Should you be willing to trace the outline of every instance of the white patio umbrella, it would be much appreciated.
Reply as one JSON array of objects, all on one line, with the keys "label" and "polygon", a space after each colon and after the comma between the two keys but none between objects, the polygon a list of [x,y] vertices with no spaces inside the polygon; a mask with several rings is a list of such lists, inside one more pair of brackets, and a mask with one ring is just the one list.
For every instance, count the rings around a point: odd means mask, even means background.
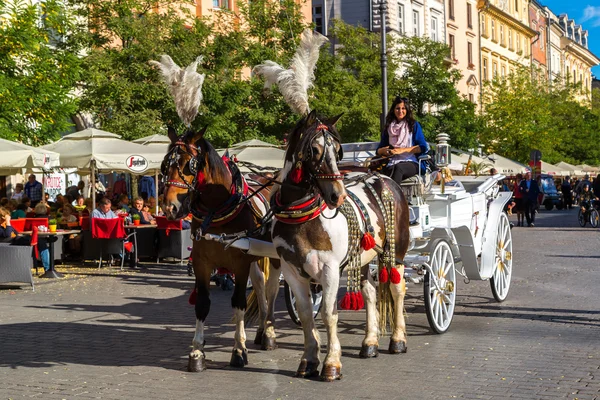
[{"label": "white patio umbrella", "polygon": [[[42,149],[55,151],[60,154],[60,165],[65,168],[72,168],[91,173],[92,188],[95,186],[95,171],[106,171],[127,172],[137,174],[159,171],[165,152],[161,149],[121,140],[119,135],[93,128],[90,128],[82,131],[67,135],[58,141],[42,147]],[[95,189],[92,196],[95,208]]]},{"label": "white patio umbrella", "polygon": [[522,164],[502,156],[495,153],[488,155],[488,159],[492,162],[493,167],[500,173],[506,175],[515,175],[519,173],[525,173],[529,168]]},{"label": "white patio umbrella", "polygon": [[[157,134],[152,135],[137,139],[132,142],[137,143],[142,145],[149,146],[155,149],[160,149],[165,155],[168,150],[168,148],[171,142],[168,136]],[[159,171],[155,169],[154,174],[155,182],[155,186],[158,195],[158,175]],[[158,214],[158,202],[157,200],[155,209],[155,213]]]},{"label": "white patio umbrella", "polygon": [[541,167],[542,173],[546,173],[546,174],[562,176],[570,175],[569,171],[555,165],[553,165],[547,162],[541,161]]},{"label": "white patio umbrella", "polygon": [[19,172],[23,169],[30,169],[37,168],[48,169],[60,166],[60,155],[53,151],[37,148],[20,143],[2,139],[0,139],[0,175],[11,175]]},{"label": "white patio umbrella", "polygon": [[[262,167],[270,167],[276,169],[282,168],[284,163],[285,151],[277,146],[272,144],[255,139],[242,142],[233,145],[227,149],[221,149],[217,150],[220,155],[224,154],[226,150],[228,150],[231,157],[235,156],[240,161],[244,161],[255,164]],[[248,169],[242,166],[241,171],[248,171]]]},{"label": "white patio umbrella", "polygon": [[558,163],[557,162],[556,166],[559,167],[564,170],[569,171],[570,176],[571,175],[584,176],[585,172],[579,168],[574,165],[562,161]]}]

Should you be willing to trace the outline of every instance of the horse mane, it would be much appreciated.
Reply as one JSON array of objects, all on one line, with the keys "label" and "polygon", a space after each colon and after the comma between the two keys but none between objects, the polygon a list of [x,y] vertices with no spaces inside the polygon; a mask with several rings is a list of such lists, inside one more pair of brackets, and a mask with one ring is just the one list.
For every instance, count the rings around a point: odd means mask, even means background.
[{"label": "horse mane", "polygon": [[206,139],[202,138],[199,142],[205,153],[205,165],[202,166],[205,172],[208,172],[209,182],[217,184],[222,184],[225,177],[229,176],[229,171],[222,158],[217,152],[210,142]]},{"label": "horse mane", "polygon": [[[300,146],[301,146],[315,134],[319,125],[322,124],[326,125],[328,130],[340,143],[342,142],[341,137],[334,124],[330,119],[320,116],[314,111],[299,120],[289,136],[288,144],[287,144],[285,157],[286,161],[292,161],[293,155],[293,151],[298,151]],[[333,119],[337,122],[337,117]]]}]

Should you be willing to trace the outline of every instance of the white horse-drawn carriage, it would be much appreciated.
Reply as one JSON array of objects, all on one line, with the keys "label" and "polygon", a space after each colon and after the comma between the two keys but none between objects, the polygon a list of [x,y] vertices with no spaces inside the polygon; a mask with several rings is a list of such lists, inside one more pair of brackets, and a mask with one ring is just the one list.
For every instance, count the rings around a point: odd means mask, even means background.
[{"label": "white horse-drawn carriage", "polygon": [[[431,175],[427,172],[403,182],[401,186],[410,204],[410,243],[408,252],[403,260],[407,283],[423,285],[426,314],[431,327],[437,334],[446,332],[452,321],[455,305],[458,279],[463,278],[466,283],[472,280],[489,280],[494,298],[500,303],[508,297],[512,273],[512,240],[510,223],[504,209],[513,194],[501,191],[498,182],[505,177],[500,174],[489,176],[457,176],[453,179],[459,183],[451,186],[432,183]],[[269,244],[245,238],[232,245],[257,254],[277,258],[276,250]],[[362,143],[342,146],[346,155],[374,151],[378,143]],[[286,305],[293,321],[299,324],[299,320],[293,294],[287,285],[285,289]],[[341,163],[341,168],[363,166],[369,161],[350,156]],[[322,299],[318,287],[313,284],[313,315],[318,315]],[[374,262],[372,272],[376,277],[378,268]],[[437,150],[444,152],[444,143]]]}]

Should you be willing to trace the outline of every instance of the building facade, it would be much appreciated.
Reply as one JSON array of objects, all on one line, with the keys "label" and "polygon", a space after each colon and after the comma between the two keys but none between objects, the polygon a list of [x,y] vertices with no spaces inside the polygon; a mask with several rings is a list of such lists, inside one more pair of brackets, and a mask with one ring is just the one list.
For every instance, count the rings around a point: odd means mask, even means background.
[{"label": "building facade", "polygon": [[536,32],[536,36],[533,37],[531,44],[531,54],[532,70],[533,76],[539,79],[548,80],[548,53],[547,42],[548,20],[546,12],[543,6],[537,0],[530,0],[529,9],[529,25],[532,30]]},{"label": "building facade", "polygon": [[459,93],[473,103],[478,103],[481,90],[481,77],[479,52],[480,44],[479,21],[477,4],[477,0],[446,0],[446,15],[447,43],[451,50],[451,57],[454,68],[458,69],[461,73],[462,77],[457,86]]},{"label": "building facade", "polygon": [[480,44],[481,80],[485,81],[507,77],[510,73],[514,73],[519,66],[527,67],[531,66],[531,42],[538,33],[529,27],[529,0],[479,0],[478,5],[480,22]]}]

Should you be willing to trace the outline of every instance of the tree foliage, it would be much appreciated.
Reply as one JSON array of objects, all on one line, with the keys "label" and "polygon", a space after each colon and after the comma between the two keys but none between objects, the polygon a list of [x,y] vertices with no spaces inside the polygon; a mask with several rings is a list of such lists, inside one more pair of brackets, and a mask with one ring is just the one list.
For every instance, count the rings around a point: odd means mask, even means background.
[{"label": "tree foliage", "polygon": [[555,83],[550,89],[546,83],[531,78],[531,72],[527,69],[523,68],[505,78],[497,78],[486,84],[483,97],[486,126],[481,137],[481,141],[487,150],[524,163],[528,162],[531,150],[541,150],[544,160],[551,163],[565,161],[578,164],[583,163],[598,164],[600,160],[600,152],[595,144],[600,138],[600,119],[587,105],[581,102],[579,88],[567,84],[563,85]]},{"label": "tree foliage", "polygon": [[36,6],[25,0],[4,1],[0,0],[0,136],[34,145],[40,145],[59,138],[59,134],[71,127],[70,117],[77,111],[77,99],[74,90],[80,75],[80,61],[75,48],[71,47],[70,36],[72,31],[71,16],[59,1],[50,0],[40,1]]}]

